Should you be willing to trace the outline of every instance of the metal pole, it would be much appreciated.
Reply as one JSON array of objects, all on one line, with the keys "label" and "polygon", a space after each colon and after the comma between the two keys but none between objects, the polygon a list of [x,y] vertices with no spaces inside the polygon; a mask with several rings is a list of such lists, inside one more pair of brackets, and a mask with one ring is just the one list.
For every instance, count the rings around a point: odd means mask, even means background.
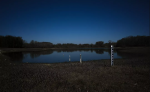
[{"label": "metal pole", "polygon": [[113,45],[111,45],[111,65],[112,67],[114,65],[113,58],[114,60],[113,56],[114,58],[113,53]]},{"label": "metal pole", "polygon": [[69,54],[69,61],[71,61],[70,56]]},{"label": "metal pole", "polygon": [[80,53],[80,63],[82,63],[82,57]]}]

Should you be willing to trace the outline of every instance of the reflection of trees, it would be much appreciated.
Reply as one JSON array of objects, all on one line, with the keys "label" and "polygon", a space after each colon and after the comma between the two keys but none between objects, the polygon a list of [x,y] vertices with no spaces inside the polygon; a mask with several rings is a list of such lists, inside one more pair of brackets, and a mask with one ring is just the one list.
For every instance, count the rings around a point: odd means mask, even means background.
[{"label": "reflection of trees", "polygon": [[[59,50],[55,50],[43,51],[36,51],[28,52],[24,52],[24,55],[26,53],[30,53],[30,57],[33,58],[40,57],[38,56],[43,55],[51,54],[54,52],[52,51],[63,52],[68,52],[81,51],[79,52],[84,51],[89,51],[93,52],[94,51],[98,54],[103,54],[104,52],[104,51],[109,53],[110,55],[111,53],[110,49],[61,49],[63,50],[59,49]],[[114,54],[116,51],[117,50],[114,50]]]},{"label": "reflection of trees", "polygon": [[[68,52],[81,51],[79,52],[84,51],[89,51],[93,52],[94,51],[98,54],[103,54],[104,52],[105,51],[109,53],[110,54],[111,54],[111,50],[109,49],[65,49],[61,50],[54,50],[58,52],[59,52],[63,51],[61,52]],[[114,50],[114,54],[116,51],[117,50]]]},{"label": "reflection of trees", "polygon": [[103,54],[104,53],[104,49],[95,49],[94,51],[98,54]]},{"label": "reflection of trees", "polygon": [[[111,50],[109,49],[64,49],[60,50],[54,50],[42,51],[33,51],[19,52],[15,52],[5,53],[5,55],[6,55],[12,59],[12,61],[17,61],[22,62],[23,58],[27,58],[24,56],[27,55],[29,53],[30,53],[30,57],[33,58],[39,57],[41,55],[46,55],[54,53],[53,52],[53,51],[62,52],[60,51],[66,52],[68,52],[81,51],[79,52],[84,51],[89,51],[93,52],[93,51],[97,53],[98,54],[103,54],[105,52],[109,52],[107,53],[111,54]],[[116,50],[114,50],[114,54],[116,51],[118,55],[122,57],[125,56],[129,55],[130,54],[123,53]]]},{"label": "reflection of trees", "polygon": [[77,50],[75,49],[63,49],[59,51],[66,52],[72,52]]},{"label": "reflection of trees", "polygon": [[[105,49],[104,51],[109,53],[110,56],[111,54],[111,49]],[[113,52],[114,53],[116,53],[118,51],[114,49]]]},{"label": "reflection of trees", "polygon": [[[111,49],[93,49],[93,51],[94,51],[98,54],[103,54],[104,52],[108,52],[110,56],[111,54]],[[118,51],[114,50],[112,51],[115,53]],[[91,51],[92,53],[92,48]]]},{"label": "reflection of trees", "polygon": [[62,50],[57,50],[58,53],[62,52],[60,51]]},{"label": "reflection of trees", "polygon": [[21,52],[11,52],[7,53],[4,53],[4,55],[5,55],[9,57],[11,57],[9,58],[13,61],[22,62],[23,58],[23,53]]},{"label": "reflection of trees", "polygon": [[32,51],[28,52],[24,52],[24,55],[26,53],[30,53],[30,57],[32,58],[39,57],[41,55],[45,55],[54,53],[53,52],[53,50],[48,50],[50,51],[34,51],[30,52]]},{"label": "reflection of trees", "polygon": [[37,53],[30,53],[30,57],[33,58],[39,57],[41,54]]},{"label": "reflection of trees", "polygon": [[117,55],[123,57],[123,58],[127,58],[138,57],[140,55],[136,53],[131,53],[123,52],[118,50],[117,53]]},{"label": "reflection of trees", "polygon": [[28,53],[23,53],[24,57],[23,55],[23,58],[27,58]]},{"label": "reflection of trees", "polygon": [[131,54],[126,53],[118,51],[117,50],[117,55],[123,57],[123,58],[128,57],[132,56],[131,55]]},{"label": "reflection of trees", "polygon": [[80,52],[83,51],[89,51],[91,49],[62,49],[64,50],[60,50],[64,52],[69,52],[80,51]]}]

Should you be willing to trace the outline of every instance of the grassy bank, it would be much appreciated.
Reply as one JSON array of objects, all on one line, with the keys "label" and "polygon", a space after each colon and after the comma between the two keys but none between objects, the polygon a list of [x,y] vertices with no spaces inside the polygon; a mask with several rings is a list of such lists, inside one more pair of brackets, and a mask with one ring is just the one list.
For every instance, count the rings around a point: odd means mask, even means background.
[{"label": "grassy bank", "polygon": [[[8,57],[4,56],[5,55],[0,54],[0,88],[1,92],[55,92],[150,92],[150,58],[145,54],[149,55],[147,50],[141,52],[146,55],[142,56],[141,56],[128,59],[115,59],[114,62],[114,66],[110,68],[110,60],[91,61],[87,61],[80,64],[78,60],[78,62],[67,63],[39,64],[35,64],[21,63],[23,64],[11,63],[11,62]],[[134,49],[132,52],[131,50],[127,51],[127,49],[125,53],[133,53],[131,54],[137,53]],[[121,51],[125,51],[125,49],[123,50],[119,50]]]}]

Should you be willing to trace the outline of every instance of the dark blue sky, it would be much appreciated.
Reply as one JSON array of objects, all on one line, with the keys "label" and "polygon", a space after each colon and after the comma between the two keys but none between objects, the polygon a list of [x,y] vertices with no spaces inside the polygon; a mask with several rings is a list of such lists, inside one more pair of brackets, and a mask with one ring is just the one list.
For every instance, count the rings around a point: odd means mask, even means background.
[{"label": "dark blue sky", "polygon": [[58,43],[77,43],[75,44],[84,43],[93,43],[93,44],[97,41],[101,41],[108,42],[108,40],[116,41],[124,37],[133,35],[132,36],[142,35],[149,36],[149,0],[0,0],[0,35],[4,35],[20,36],[29,43],[32,40],[38,41],[42,41],[51,42],[55,44]]}]

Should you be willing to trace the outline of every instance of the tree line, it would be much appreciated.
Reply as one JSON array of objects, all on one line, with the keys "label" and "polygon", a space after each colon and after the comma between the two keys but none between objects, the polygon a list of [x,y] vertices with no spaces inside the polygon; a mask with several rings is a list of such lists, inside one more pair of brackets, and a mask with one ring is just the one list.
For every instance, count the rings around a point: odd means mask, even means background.
[{"label": "tree line", "polygon": [[22,37],[18,37],[9,35],[5,36],[0,36],[0,48],[91,48],[106,47],[110,47],[110,45],[114,45],[114,47],[136,47],[140,46],[141,47],[146,46],[150,46],[150,36],[129,36],[121,39],[116,42],[114,42],[110,40],[106,43],[102,42],[104,41],[98,41],[94,43],[96,44],[81,44],[65,43],[61,44],[61,43],[54,44],[50,42],[40,42],[32,40],[28,44],[24,39],[23,41]]},{"label": "tree line", "polygon": [[23,47],[24,48],[52,48],[53,46],[54,45],[50,42],[40,42],[32,40],[31,39],[30,43],[28,43],[24,40],[23,44],[24,42]]},{"label": "tree line", "polygon": [[66,43],[60,44],[62,43],[54,44],[53,47],[56,48],[92,48],[105,47],[110,47],[111,44],[115,45],[116,43],[111,41],[110,39],[108,42],[109,43],[105,43],[102,41],[98,41],[94,44],[76,44],[70,43]]},{"label": "tree line", "polygon": [[150,36],[130,36],[123,38],[117,41],[116,46],[117,47],[149,47],[150,45]]},{"label": "tree line", "polygon": [[8,35],[6,36],[0,36],[0,47],[5,48],[22,48],[23,44],[23,41],[22,37],[17,37]]}]

